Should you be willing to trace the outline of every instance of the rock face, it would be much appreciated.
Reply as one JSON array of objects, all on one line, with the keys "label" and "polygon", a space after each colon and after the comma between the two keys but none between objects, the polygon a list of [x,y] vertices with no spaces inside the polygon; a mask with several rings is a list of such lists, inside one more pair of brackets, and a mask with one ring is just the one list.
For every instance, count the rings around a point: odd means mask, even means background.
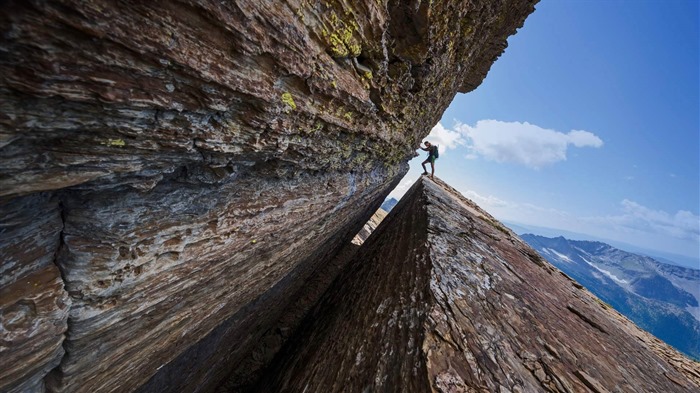
[{"label": "rock face", "polygon": [[535,0],[499,1],[292,1],[135,1],[69,0],[4,1],[0,22],[0,203],[1,304],[0,391],[102,392],[149,391],[208,391],[245,358],[265,331],[275,326],[287,303],[351,240],[406,171],[406,164],[421,138],[429,132],[457,91],[466,92],[477,87],[506,45],[506,40],[534,9]]},{"label": "rock face", "polygon": [[4,245],[0,251],[0,338],[0,388],[4,391],[8,389],[20,392],[27,391],[41,391],[43,387],[43,376],[57,366],[64,353],[62,344],[67,327],[70,298],[65,290],[59,270],[53,262],[59,244],[62,225],[58,200],[42,193],[18,198],[0,206],[0,237]]},{"label": "rock face", "polygon": [[420,178],[367,241],[305,323],[303,330],[280,355],[266,380],[257,387],[259,392],[479,392],[695,392],[700,388],[700,366],[638,328],[543,259],[513,233],[443,182]]}]

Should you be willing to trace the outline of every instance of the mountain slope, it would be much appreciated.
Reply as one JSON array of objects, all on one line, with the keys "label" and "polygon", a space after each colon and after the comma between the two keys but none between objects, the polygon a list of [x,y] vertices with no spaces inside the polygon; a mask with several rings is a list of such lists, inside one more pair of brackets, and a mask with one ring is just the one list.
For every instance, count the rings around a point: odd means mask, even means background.
[{"label": "mountain slope", "polygon": [[572,241],[562,237],[552,238],[526,234],[521,237],[550,262],[575,279],[617,310],[628,317],[641,327],[693,358],[700,359],[700,315],[698,315],[700,295],[700,271],[661,263],[651,258],[623,251],[601,242],[581,241]]},{"label": "mountain slope", "polygon": [[540,257],[533,249],[470,201],[440,181],[434,182],[424,177],[419,179],[366,242],[305,322],[300,332],[279,356],[258,387],[257,392],[506,392],[562,392],[597,391],[693,392],[700,388],[700,368],[694,363],[640,329]]}]

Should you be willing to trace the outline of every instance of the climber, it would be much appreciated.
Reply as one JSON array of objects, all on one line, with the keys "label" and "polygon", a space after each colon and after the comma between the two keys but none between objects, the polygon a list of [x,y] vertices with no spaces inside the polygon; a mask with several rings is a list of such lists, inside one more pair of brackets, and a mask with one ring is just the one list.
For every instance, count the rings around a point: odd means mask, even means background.
[{"label": "climber", "polygon": [[431,142],[425,141],[424,143],[426,147],[419,146],[421,150],[428,151],[428,158],[421,164],[424,170],[423,175],[428,175],[425,165],[427,163],[431,163],[431,171],[430,178],[433,179],[435,166],[435,160],[439,157],[438,146],[436,145],[431,145]]}]

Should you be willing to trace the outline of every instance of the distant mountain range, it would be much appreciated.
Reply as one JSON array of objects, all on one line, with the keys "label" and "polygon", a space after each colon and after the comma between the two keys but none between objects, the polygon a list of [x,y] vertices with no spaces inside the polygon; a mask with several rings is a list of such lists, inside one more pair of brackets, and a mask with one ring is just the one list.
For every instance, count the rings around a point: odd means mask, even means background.
[{"label": "distant mountain range", "polygon": [[614,247],[638,254],[648,256],[661,262],[669,264],[687,267],[694,269],[700,269],[700,255],[691,256],[669,253],[658,249],[646,248],[623,242],[598,237],[591,235],[559,229],[542,227],[526,224],[505,221],[501,221],[520,236],[524,234],[533,234],[546,237],[554,237],[563,236],[569,239],[573,239],[607,243]]},{"label": "distant mountain range", "polygon": [[662,263],[652,258],[620,250],[605,243],[592,241],[572,241],[563,237],[551,238],[529,234],[525,234],[520,237],[551,263],[583,285],[597,296],[641,327],[695,360],[700,360],[700,270]]}]

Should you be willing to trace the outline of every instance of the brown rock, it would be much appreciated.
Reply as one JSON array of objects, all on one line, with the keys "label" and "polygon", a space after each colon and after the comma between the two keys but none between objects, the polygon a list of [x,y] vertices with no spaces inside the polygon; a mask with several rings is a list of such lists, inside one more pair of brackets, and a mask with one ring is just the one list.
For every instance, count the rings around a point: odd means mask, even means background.
[{"label": "brown rock", "polygon": [[250,354],[236,363],[222,385],[217,388],[216,392],[241,392],[250,390],[260,378],[265,376],[265,370],[289,338],[297,331],[308,312],[328,289],[340,271],[342,271],[358,250],[359,246],[351,243],[345,246],[332,260],[318,267],[300,289],[289,297],[290,301],[275,324],[265,332],[255,345]]},{"label": "brown rock", "polygon": [[68,309],[71,301],[64,289],[57,266],[51,264],[24,276],[13,283],[0,289],[0,306],[2,310],[0,317],[0,334],[2,334],[2,346],[0,350],[3,366],[0,372],[0,386],[3,392],[16,392],[43,391],[43,377],[52,369],[57,366],[64,354],[62,344],[67,327]]},{"label": "brown rock", "polygon": [[52,190],[89,182],[91,188],[124,184],[148,190],[166,174],[193,163],[240,173],[253,164],[284,171],[368,171],[379,162],[394,166],[412,155],[418,140],[430,130],[457,92],[476,89],[493,62],[505,48],[506,40],[534,9],[535,0],[419,3],[363,1],[354,2],[258,1],[131,1],[119,4],[102,0],[68,0],[60,2],[9,1],[0,16],[3,52],[12,55],[0,57],[0,147],[0,196]]},{"label": "brown rock", "polygon": [[59,238],[62,227],[57,201],[44,194],[38,194],[33,196],[18,198],[11,203],[0,206],[0,237],[5,246],[0,249],[1,272],[0,277],[0,392],[22,392],[43,391],[43,378],[52,369],[57,366],[64,354],[62,344],[67,327],[68,312],[70,305],[70,299],[64,290],[60,272],[54,263],[55,251],[59,244]]},{"label": "brown rock", "polygon": [[[534,9],[535,0],[458,2],[344,1],[142,1],[68,0],[56,2],[4,1],[0,28],[0,212],[16,210],[19,217],[37,217],[16,225],[21,237],[0,238],[4,285],[15,285],[25,274],[40,274],[49,262],[57,264],[72,302],[63,357],[44,382],[51,392],[205,391],[218,384],[253,348],[264,332],[273,327],[299,289],[356,234],[408,168],[404,165],[455,95],[475,88],[505,47],[507,39]],[[35,386],[61,356],[60,352],[16,366],[30,371],[3,376],[3,386]],[[63,307],[36,318],[40,326],[51,323],[52,345],[61,342],[66,327]],[[54,279],[23,298],[50,296],[62,300],[57,271],[53,268]],[[32,347],[9,340],[8,353],[20,354]],[[2,227],[15,225],[10,215],[2,215]]]},{"label": "brown rock", "polygon": [[574,285],[508,229],[441,181],[434,182],[424,177],[415,184],[361,248],[346,270],[306,321],[302,333],[292,339],[292,343],[277,359],[274,366],[258,386],[259,392],[379,392],[476,392],[561,392],[596,391],[693,392],[700,388],[697,378],[698,365],[641,330],[617,313],[601,305],[591,293]]},{"label": "brown rock", "polygon": [[[311,274],[341,248],[367,218],[362,207],[371,202],[377,207],[392,184],[357,175],[343,177],[320,176],[274,182],[250,178],[211,187],[189,187],[185,184],[158,187],[146,194],[136,191],[102,192],[98,194],[68,193],[64,196],[65,242],[59,257],[67,288],[74,300],[70,319],[71,329],[67,337],[68,356],[49,378],[49,388],[60,391],[132,390],[142,385],[159,370],[159,374],[141,391],[194,391],[217,381],[256,344],[257,340],[282,312],[290,296],[305,284]],[[85,362],[87,358],[100,359],[99,378],[88,378],[96,373],[94,362]],[[208,365],[220,361],[218,368]],[[353,186],[363,190],[352,192]],[[116,379],[120,385],[110,385]]]}]

